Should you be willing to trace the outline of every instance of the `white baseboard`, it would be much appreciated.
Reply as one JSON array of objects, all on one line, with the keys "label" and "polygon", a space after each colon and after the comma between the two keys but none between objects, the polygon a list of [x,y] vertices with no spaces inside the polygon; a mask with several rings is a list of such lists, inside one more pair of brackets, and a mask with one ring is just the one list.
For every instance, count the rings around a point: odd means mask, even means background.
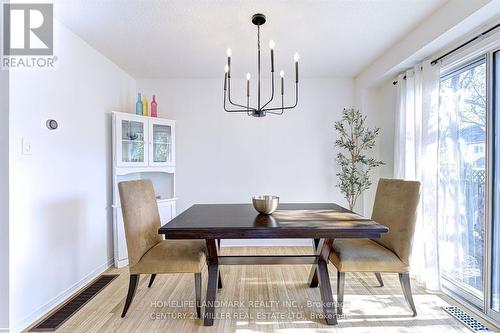
[{"label": "white baseboard", "polygon": [[0,333],[9,333],[9,331],[10,333],[9,328],[0,328]]},{"label": "white baseboard", "polygon": [[263,246],[267,247],[272,246],[312,246],[312,239],[225,239],[221,241],[221,247],[234,247]]},{"label": "white baseboard", "polygon": [[124,259],[118,260],[114,260],[114,265],[116,268],[120,268],[124,267],[128,265],[128,258]]},{"label": "white baseboard", "polygon": [[12,326],[11,333],[16,333],[26,329],[28,327],[40,319],[65,301],[71,296],[79,289],[87,284],[113,265],[115,259],[111,259],[106,263],[102,264],[77,282],[62,292],[57,295],[45,304],[41,306],[27,316],[19,322],[13,325]]}]

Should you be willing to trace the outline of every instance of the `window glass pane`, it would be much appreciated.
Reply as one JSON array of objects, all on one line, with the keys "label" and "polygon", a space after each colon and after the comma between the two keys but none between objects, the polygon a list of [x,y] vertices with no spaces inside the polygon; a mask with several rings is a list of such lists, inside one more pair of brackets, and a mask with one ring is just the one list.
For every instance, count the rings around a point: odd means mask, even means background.
[{"label": "window glass pane", "polygon": [[494,54],[494,107],[493,118],[494,116],[494,147],[493,151],[494,165],[493,198],[493,206],[494,208],[492,226],[493,239],[492,244],[492,267],[491,284],[492,288],[491,292],[492,300],[491,304],[493,310],[500,312],[500,155],[499,151],[500,143],[500,90],[500,51]]},{"label": "window glass pane", "polygon": [[440,95],[439,128],[439,203],[440,266],[443,278],[482,298],[483,284],[483,264],[485,219],[486,139],[486,63],[482,60],[444,77],[441,81]]}]

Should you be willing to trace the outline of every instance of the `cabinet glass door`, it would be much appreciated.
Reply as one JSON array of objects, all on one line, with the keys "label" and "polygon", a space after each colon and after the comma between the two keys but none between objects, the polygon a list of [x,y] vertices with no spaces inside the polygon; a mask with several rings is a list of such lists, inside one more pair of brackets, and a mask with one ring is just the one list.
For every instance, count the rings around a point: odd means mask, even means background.
[{"label": "cabinet glass door", "polygon": [[138,120],[121,119],[120,123],[121,127],[121,154],[120,161],[122,165],[140,165],[146,163],[145,140],[145,122]]},{"label": "cabinet glass door", "polygon": [[150,154],[151,163],[158,164],[173,164],[173,129],[170,124],[162,123],[153,123],[150,127],[151,133],[152,139],[151,137],[152,149]]}]

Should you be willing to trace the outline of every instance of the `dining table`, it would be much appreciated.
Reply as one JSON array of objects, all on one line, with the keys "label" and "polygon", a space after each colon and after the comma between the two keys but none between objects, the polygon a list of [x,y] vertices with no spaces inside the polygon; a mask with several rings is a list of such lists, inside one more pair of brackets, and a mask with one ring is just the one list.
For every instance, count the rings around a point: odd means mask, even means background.
[{"label": "dining table", "polygon": [[[208,280],[203,318],[205,326],[212,326],[214,322],[217,289],[222,287],[219,269],[221,265],[312,265],[307,284],[312,288],[319,286],[324,318],[328,325],[337,325],[337,316],[327,266],[334,239],[343,238],[380,238],[382,234],[388,232],[387,227],[333,203],[280,203],[278,209],[270,215],[261,214],[256,211],[251,204],[195,204],[161,227],[158,232],[164,235],[165,239],[205,239],[207,251]],[[227,239],[280,239],[278,238],[297,239],[311,239],[314,247],[314,253],[309,255],[220,255],[220,240]]]}]

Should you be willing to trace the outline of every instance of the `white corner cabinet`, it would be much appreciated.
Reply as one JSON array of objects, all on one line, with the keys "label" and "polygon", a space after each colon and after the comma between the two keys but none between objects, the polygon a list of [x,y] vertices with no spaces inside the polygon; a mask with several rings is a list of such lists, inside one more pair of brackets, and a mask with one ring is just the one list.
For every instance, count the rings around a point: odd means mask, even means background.
[{"label": "white corner cabinet", "polygon": [[113,223],[114,245],[114,263],[117,268],[128,265],[128,256],[122,215],[118,189],[118,183],[122,181],[141,179],[150,179],[154,187],[162,225],[170,221],[176,214],[175,175],[175,121],[166,119],[141,116],[129,113],[112,112],[112,121],[113,187]]}]

